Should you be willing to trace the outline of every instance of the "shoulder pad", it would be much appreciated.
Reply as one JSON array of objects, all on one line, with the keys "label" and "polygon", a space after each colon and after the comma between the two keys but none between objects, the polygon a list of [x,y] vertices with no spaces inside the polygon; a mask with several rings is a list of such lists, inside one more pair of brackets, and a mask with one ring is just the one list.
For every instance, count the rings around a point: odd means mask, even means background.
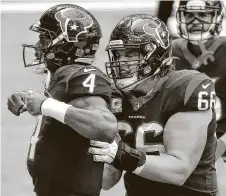
[{"label": "shoulder pad", "polygon": [[101,77],[106,80],[110,83],[110,81],[106,74],[99,69],[99,68],[89,65],[90,66],[86,66],[82,68],[84,69],[80,69],[75,75],[72,76],[75,77],[79,75],[95,74],[99,76],[100,77]]},{"label": "shoulder pad", "polygon": [[214,85],[210,78],[208,78],[205,74],[201,73],[199,74],[197,74],[187,85],[184,93],[181,102],[183,101],[184,109],[184,111],[199,111],[208,110],[212,108],[213,108],[216,103],[216,95]]},{"label": "shoulder pad", "polygon": [[186,105],[186,104],[195,90],[200,84],[206,80],[208,80],[212,83],[211,79],[206,75],[202,73],[197,74],[194,78],[191,79],[193,80],[190,80],[186,87],[186,89],[184,97],[184,105]]},{"label": "shoulder pad", "polygon": [[195,70],[182,70],[178,71],[175,71],[167,80],[165,84],[165,88],[172,89],[177,88],[177,87],[186,85],[194,76],[194,75],[199,74],[199,72]]},{"label": "shoulder pad", "polygon": [[87,96],[85,95],[92,96],[99,96],[103,97],[106,101],[109,101],[112,93],[111,91],[110,82],[108,78],[101,70],[96,67],[92,66],[88,65],[90,66],[85,66],[78,70],[79,71],[71,72],[67,77],[65,81],[66,87],[66,91],[68,95],[71,99],[75,98],[79,96]]},{"label": "shoulder pad", "polygon": [[[76,64],[74,65],[70,65],[62,67],[59,69],[57,71],[54,75],[52,79],[53,83],[53,85],[57,84],[64,93],[67,98],[67,100],[71,100],[76,98],[80,96],[99,96],[103,97],[106,101],[110,101],[111,93],[110,82],[107,76],[99,69],[98,68],[91,65],[80,65]],[[50,87],[51,89],[51,85],[50,83]]]},{"label": "shoulder pad", "polygon": [[[184,70],[180,71],[177,71],[166,81],[165,88],[169,97],[174,97],[179,100],[176,103],[178,106],[177,110],[182,111],[194,111],[205,110],[209,109],[214,105],[215,99],[215,92],[214,85],[209,77],[203,73],[193,70]],[[174,92],[174,94],[173,95],[170,93]]]},{"label": "shoulder pad", "polygon": [[[178,103],[182,103],[180,104],[187,107],[184,108],[187,110],[199,110],[198,106],[199,102],[200,91],[205,91],[204,95],[205,94],[208,94],[208,100],[213,100],[213,96],[211,99],[212,93],[211,94],[212,90],[214,93],[214,86],[212,83],[211,79],[206,75],[197,71],[193,70],[180,70],[182,71],[177,71],[166,81],[165,88],[169,94],[169,97],[171,92],[175,92],[178,96],[174,95],[179,98]],[[203,89],[202,85],[206,86],[210,85],[208,89]],[[177,89],[176,91],[174,90]]]},{"label": "shoulder pad", "polygon": [[105,73],[104,73],[98,68],[91,65],[84,65],[74,64],[76,65],[72,65],[64,66],[57,70],[57,72],[53,75],[58,75],[58,78],[67,78],[67,80],[71,80],[69,79],[76,77],[80,75],[87,75],[92,73],[100,76],[101,77],[102,77],[110,83],[110,81]]},{"label": "shoulder pad", "polygon": [[69,73],[76,72],[84,67],[84,65],[80,66],[82,65],[78,65],[76,64],[74,65],[69,65],[63,66],[56,70],[57,71],[53,74],[52,78],[53,80],[57,80],[68,77],[71,74]]}]

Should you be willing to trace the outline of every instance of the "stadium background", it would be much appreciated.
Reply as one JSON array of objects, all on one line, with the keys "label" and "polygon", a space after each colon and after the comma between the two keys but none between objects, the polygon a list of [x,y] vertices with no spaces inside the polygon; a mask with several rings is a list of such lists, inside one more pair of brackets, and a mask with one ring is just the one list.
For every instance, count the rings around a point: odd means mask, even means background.
[{"label": "stadium background", "polygon": [[[32,183],[26,167],[26,159],[30,137],[33,131],[35,122],[35,118],[26,113],[22,114],[19,118],[11,114],[7,109],[7,98],[12,92],[30,89],[42,91],[44,86],[43,82],[44,76],[36,75],[33,73],[31,68],[24,68],[22,56],[22,44],[31,44],[36,42],[38,35],[28,30],[31,24],[38,20],[42,12],[58,2],[40,0],[38,4],[34,1],[25,1],[21,2],[16,0],[12,1],[3,0],[1,6],[1,94],[1,189],[2,196],[29,196],[34,195]],[[146,13],[156,15],[158,10],[158,1],[148,1],[144,0],[136,1],[129,0],[112,2],[108,0],[101,2],[94,1],[90,2],[85,0],[81,3],[77,2],[76,3],[90,10],[98,20],[102,28],[103,37],[100,44],[96,57],[95,65],[105,71],[104,62],[108,60],[105,50],[108,39],[113,28],[121,18],[127,15],[137,13]],[[226,164],[219,162],[219,168],[224,168],[224,173],[220,171],[219,184],[221,191],[221,196],[226,196]],[[100,196],[124,195],[123,180],[108,192],[102,191]],[[169,26],[172,32],[176,35],[175,11],[169,20]],[[226,25],[224,25],[224,30],[221,35],[225,35]]]}]

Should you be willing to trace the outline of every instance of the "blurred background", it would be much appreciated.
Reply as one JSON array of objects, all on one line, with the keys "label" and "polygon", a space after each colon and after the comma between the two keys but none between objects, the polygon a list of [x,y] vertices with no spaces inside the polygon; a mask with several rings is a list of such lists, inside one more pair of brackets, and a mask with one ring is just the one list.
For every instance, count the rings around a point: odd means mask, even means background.
[{"label": "blurred background", "polygon": [[[31,0],[24,1],[10,0],[2,0],[1,3],[1,190],[2,196],[34,196],[32,183],[26,167],[26,159],[29,143],[35,124],[35,118],[25,113],[18,118],[10,113],[7,108],[7,99],[10,94],[16,91],[26,90],[30,89],[38,91],[43,91],[44,87],[43,81],[44,75],[37,75],[33,73],[31,68],[24,68],[22,54],[22,44],[34,44],[37,40],[38,36],[33,32],[29,31],[29,27],[40,18],[41,14],[51,6],[61,3],[75,3],[74,1],[49,1],[41,0],[37,1]],[[92,12],[99,22],[102,28],[103,37],[100,44],[96,57],[97,57],[95,64],[105,72],[104,63],[107,59],[107,54],[105,50],[110,34],[112,30],[119,20],[128,15],[138,13],[145,13],[154,15],[158,15],[159,7],[159,1],[149,0],[132,1],[134,0],[114,1],[106,0],[102,2],[94,0],[89,2],[85,0],[76,3]],[[175,1],[172,5],[172,12],[169,10],[169,19],[165,19],[174,37],[177,37],[175,11],[178,1]],[[101,196],[107,195],[112,196],[117,194],[124,195],[124,190],[122,181],[109,191],[102,191]],[[226,20],[224,20],[223,30],[221,35],[226,35]],[[226,181],[222,177],[222,182]]]}]

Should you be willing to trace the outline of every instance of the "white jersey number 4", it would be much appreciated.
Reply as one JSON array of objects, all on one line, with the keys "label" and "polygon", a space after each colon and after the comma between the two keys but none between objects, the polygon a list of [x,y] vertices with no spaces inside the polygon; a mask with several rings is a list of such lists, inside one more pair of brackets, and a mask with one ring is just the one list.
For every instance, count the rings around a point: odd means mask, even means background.
[{"label": "white jersey number 4", "polygon": [[89,92],[92,93],[93,93],[95,85],[95,79],[96,75],[94,74],[90,74],[84,81],[83,83],[82,83],[84,87],[89,88]]}]

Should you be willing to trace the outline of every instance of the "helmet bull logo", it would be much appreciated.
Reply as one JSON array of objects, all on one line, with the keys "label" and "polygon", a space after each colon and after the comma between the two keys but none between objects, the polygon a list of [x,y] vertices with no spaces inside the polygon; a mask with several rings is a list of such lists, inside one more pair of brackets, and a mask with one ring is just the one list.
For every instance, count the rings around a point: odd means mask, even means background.
[{"label": "helmet bull logo", "polygon": [[93,26],[93,21],[91,17],[89,15],[82,11],[75,8],[65,8],[65,9],[58,11],[55,15],[56,19],[59,21],[61,29],[65,36],[68,42],[78,42],[78,36],[82,34],[84,34],[88,32],[87,29]]},{"label": "helmet bull logo", "polygon": [[[155,20],[151,23],[146,23],[143,25],[143,29],[145,33],[153,37],[155,41],[159,44],[165,49],[169,46],[170,42],[169,44],[169,33],[167,29],[160,31],[162,30],[158,30],[159,28],[163,28],[160,22],[159,24],[159,21]],[[158,33],[161,32],[163,33]],[[168,33],[165,33],[166,32]]]}]

